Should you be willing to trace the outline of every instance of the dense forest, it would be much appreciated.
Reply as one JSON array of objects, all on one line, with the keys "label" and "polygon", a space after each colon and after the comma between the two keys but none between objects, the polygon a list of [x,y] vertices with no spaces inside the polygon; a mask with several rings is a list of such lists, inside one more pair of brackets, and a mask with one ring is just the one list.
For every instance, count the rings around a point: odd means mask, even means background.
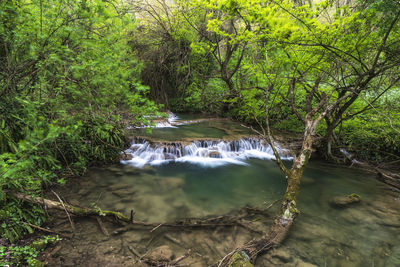
[{"label": "dense forest", "polygon": [[[186,113],[203,113],[230,118],[245,124],[271,145],[278,165],[287,180],[287,187],[279,213],[268,234],[234,251],[220,262],[226,266],[247,266],[261,253],[282,242],[299,212],[296,204],[301,178],[312,153],[336,164],[352,164],[351,160],[342,155],[343,149],[371,167],[396,172],[400,154],[400,2],[393,0],[310,0],[306,1],[296,0],[78,0],[14,0],[0,2],[0,236],[0,264],[41,266],[36,257],[40,249],[30,244],[18,245],[20,241],[33,233],[49,219],[46,209],[38,203],[26,201],[27,197],[42,197],[52,185],[65,183],[69,178],[82,175],[90,167],[118,162],[128,142],[125,128],[152,124],[152,119],[165,117],[167,111]],[[275,146],[275,134],[283,132],[296,137],[300,144],[290,167],[283,162]],[[398,177],[389,177],[394,190],[400,189]],[[46,243],[55,239],[46,237]]]}]

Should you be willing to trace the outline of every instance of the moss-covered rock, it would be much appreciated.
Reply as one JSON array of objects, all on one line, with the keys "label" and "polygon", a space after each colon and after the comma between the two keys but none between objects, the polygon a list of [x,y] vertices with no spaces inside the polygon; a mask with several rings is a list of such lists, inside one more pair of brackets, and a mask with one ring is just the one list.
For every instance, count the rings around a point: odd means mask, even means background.
[{"label": "moss-covered rock", "polygon": [[244,252],[240,251],[235,253],[234,253],[232,257],[230,262],[229,267],[254,267],[254,265],[250,263],[250,259],[249,258]]},{"label": "moss-covered rock", "polygon": [[334,197],[331,201],[330,203],[332,206],[339,207],[345,207],[351,204],[358,203],[361,201],[361,197],[359,195],[355,194],[350,194],[352,195],[338,196]]}]

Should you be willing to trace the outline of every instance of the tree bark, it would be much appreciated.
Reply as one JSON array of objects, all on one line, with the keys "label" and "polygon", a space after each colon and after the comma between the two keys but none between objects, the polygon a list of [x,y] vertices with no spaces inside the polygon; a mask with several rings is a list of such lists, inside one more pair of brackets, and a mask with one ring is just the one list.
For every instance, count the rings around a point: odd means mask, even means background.
[{"label": "tree bark", "polygon": [[331,122],[330,121],[326,119],[325,121],[326,121],[327,128],[325,132],[325,138],[324,138],[322,146],[323,146],[323,157],[328,160],[334,160],[334,157],[332,151],[332,145],[334,136],[334,131],[336,124],[336,122],[335,121]]}]

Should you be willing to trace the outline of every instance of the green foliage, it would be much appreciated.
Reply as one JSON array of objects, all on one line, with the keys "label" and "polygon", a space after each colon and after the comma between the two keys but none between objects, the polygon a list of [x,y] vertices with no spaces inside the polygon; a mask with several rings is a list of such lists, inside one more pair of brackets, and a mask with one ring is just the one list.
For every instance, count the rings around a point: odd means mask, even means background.
[{"label": "green foliage", "polygon": [[220,80],[216,79],[211,79],[207,81],[197,81],[200,83],[193,82],[186,88],[182,97],[184,98],[175,98],[171,99],[170,103],[171,109],[177,112],[202,112],[210,114],[219,114],[224,100],[224,96],[226,91],[226,87],[224,83]]},{"label": "green foliage", "polygon": [[358,158],[378,163],[396,160],[399,159],[400,151],[400,136],[399,132],[400,126],[400,121],[398,117],[393,121],[391,126],[386,115],[379,115],[369,113],[367,114],[344,122],[339,136],[342,143],[346,145],[346,149],[356,154]]},{"label": "green foliage", "polygon": [[3,266],[7,265],[16,266],[22,266],[20,265],[36,267],[43,266],[45,265],[37,259],[38,254],[45,249],[48,245],[56,242],[62,239],[57,236],[43,236],[42,238],[35,240],[28,245],[11,245],[7,247],[2,245],[0,248],[0,265]]},{"label": "green foliage", "polygon": [[[398,66],[400,47],[397,41],[400,35],[399,4],[388,1],[360,1],[359,5],[346,6],[336,9],[335,1],[320,1],[314,5],[298,5],[290,1],[270,2],[266,4],[262,1],[225,0],[227,1],[196,1],[193,6],[208,11],[207,30],[218,40],[229,40],[229,43],[218,43],[218,47],[210,46],[219,52],[233,45],[247,44],[245,56],[238,71],[233,77],[237,82],[240,93],[236,98],[228,100],[231,108],[230,114],[244,121],[265,126],[265,118],[267,109],[269,120],[275,128],[303,132],[305,118],[318,125],[322,119],[326,119],[326,125],[320,125],[318,132],[323,136],[330,137],[332,133],[327,125],[339,126],[343,120],[343,139],[348,145],[359,146],[365,157],[380,161],[383,154],[398,154],[396,133],[397,125],[390,126],[384,115],[372,115],[360,122],[351,118],[356,114],[365,114],[370,108],[367,102],[372,102],[380,114],[387,108],[398,109],[393,101],[386,100],[384,104],[379,103],[399,84],[399,70]],[[210,45],[198,45],[197,50],[209,49]],[[364,134],[355,130],[358,123]],[[206,43],[216,44],[211,41],[206,38]],[[374,144],[367,146],[366,140]],[[228,25],[234,25],[234,32]],[[376,153],[366,152],[374,149]]]},{"label": "green foliage", "polygon": [[45,187],[53,183],[64,182],[67,176],[81,174],[91,164],[98,164],[118,161],[120,152],[125,144],[124,130],[127,124],[138,125],[146,121],[144,116],[158,113],[157,108],[153,102],[147,99],[149,88],[142,85],[139,81],[141,66],[128,44],[132,39],[130,32],[135,28],[135,19],[128,10],[125,2],[116,0],[108,1],[57,1],[20,0],[22,1],[0,1],[0,113],[0,219],[1,223],[0,236],[14,241],[24,234],[33,232],[29,224],[40,225],[46,219],[41,208],[23,203],[13,197],[12,192],[19,192],[32,195],[39,195]]},{"label": "green foliage", "polygon": [[46,219],[46,215],[44,211],[39,207],[34,205],[23,203],[17,200],[14,200],[10,197],[8,197],[3,200],[2,208],[0,211],[0,221],[1,219],[0,232],[1,236],[6,238],[11,241],[14,242],[20,237],[26,233],[33,233],[33,229],[27,223],[38,225],[42,224]]}]

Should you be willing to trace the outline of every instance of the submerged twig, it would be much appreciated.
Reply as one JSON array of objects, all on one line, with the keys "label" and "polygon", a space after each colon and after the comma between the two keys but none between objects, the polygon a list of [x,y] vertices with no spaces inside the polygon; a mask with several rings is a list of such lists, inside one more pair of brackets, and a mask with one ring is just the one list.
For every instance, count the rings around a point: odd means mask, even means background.
[{"label": "submerged twig", "polygon": [[171,266],[174,266],[175,265],[186,258],[190,256],[191,250],[190,248],[185,254],[177,258],[170,263]]},{"label": "submerged twig", "polygon": [[96,219],[98,223],[101,230],[105,236],[109,236],[109,234],[107,230],[104,226],[100,217],[96,217]]},{"label": "submerged twig", "polygon": [[75,227],[73,222],[70,216],[70,215],[67,210],[64,204],[64,203],[59,196],[59,195],[52,190],[51,190],[53,194],[57,197],[64,209],[66,213],[72,228],[73,232],[75,232]]},{"label": "submerged twig", "polygon": [[67,238],[71,238],[70,236],[59,232],[44,228],[30,223],[24,222],[23,223],[31,227],[41,231],[54,234]]}]

